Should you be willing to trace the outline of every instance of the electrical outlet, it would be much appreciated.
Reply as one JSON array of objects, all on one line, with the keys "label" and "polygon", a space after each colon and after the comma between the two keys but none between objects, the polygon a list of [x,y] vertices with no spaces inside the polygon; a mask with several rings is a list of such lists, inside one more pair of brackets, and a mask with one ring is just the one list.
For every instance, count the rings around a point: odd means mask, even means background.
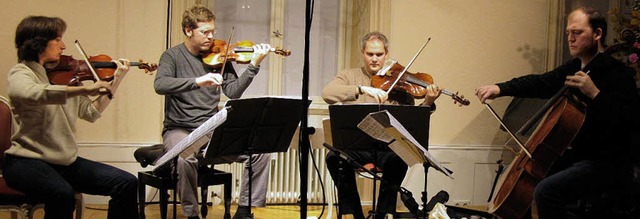
[{"label": "electrical outlet", "polygon": [[451,202],[451,205],[456,206],[466,206],[471,204],[471,201],[469,200],[455,200]]}]

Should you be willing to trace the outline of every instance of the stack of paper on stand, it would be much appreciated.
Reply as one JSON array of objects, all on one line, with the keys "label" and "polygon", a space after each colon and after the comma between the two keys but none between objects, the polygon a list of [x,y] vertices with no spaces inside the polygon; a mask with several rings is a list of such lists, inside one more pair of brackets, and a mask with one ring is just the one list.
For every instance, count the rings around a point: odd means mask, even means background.
[{"label": "stack of paper on stand", "polygon": [[197,152],[201,146],[205,145],[209,140],[206,136],[211,134],[215,129],[226,121],[228,111],[227,107],[225,107],[197,128],[186,137],[182,140],[170,150],[168,151],[154,163],[155,167],[154,171],[160,169],[165,163],[179,155],[182,157],[185,157]]},{"label": "stack of paper on stand", "polygon": [[433,167],[451,178],[453,178],[450,171],[444,167],[419,143],[413,137],[387,110],[384,110],[379,112],[371,113],[367,116],[358,124],[358,128],[369,135],[373,138],[384,142],[389,143],[389,147],[410,166],[427,163],[428,162],[432,168]]}]

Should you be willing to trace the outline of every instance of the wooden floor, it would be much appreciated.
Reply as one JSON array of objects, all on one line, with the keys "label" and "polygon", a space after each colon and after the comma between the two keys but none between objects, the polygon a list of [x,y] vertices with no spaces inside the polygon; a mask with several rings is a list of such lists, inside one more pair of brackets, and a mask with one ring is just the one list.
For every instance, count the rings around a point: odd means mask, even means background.
[{"label": "wooden floor", "polygon": [[[267,207],[255,208],[251,208],[255,219],[270,219],[274,218],[281,219],[300,219],[300,208],[296,205],[268,205]],[[107,205],[86,205],[83,214],[83,219],[103,219],[107,218]],[[328,207],[325,207],[322,217],[319,217],[323,207],[319,205],[311,205],[307,207],[307,218],[313,217],[323,219],[327,219]],[[219,219],[223,218],[224,209],[223,205],[219,205],[215,206],[210,206],[206,219]],[[145,210],[146,218],[149,219],[160,219],[160,215],[159,206],[156,204],[146,206]],[[13,219],[10,212],[0,211],[0,219]],[[34,219],[42,219],[44,216],[43,209],[38,209],[34,215]],[[471,209],[478,210],[486,209],[486,206],[466,206]],[[187,218],[181,215],[180,205],[177,205],[178,211],[177,219],[185,219]],[[173,218],[172,207],[169,206],[168,218]],[[238,206],[232,204],[231,209],[231,217]],[[368,212],[371,206],[363,205],[363,211]],[[336,219],[336,211],[335,208],[331,219]],[[346,215],[341,218],[348,219],[352,219],[351,215]]]},{"label": "wooden floor", "polygon": [[[267,207],[259,208],[251,208],[255,219],[269,219],[273,218],[282,219],[300,219],[300,210],[299,206],[293,205],[268,205]],[[86,205],[83,214],[83,219],[105,219],[107,216],[107,205]],[[223,205],[218,205],[210,207],[206,218],[211,219],[219,219],[223,218],[224,209]],[[145,209],[146,219],[160,219],[160,213],[158,204],[148,205]],[[307,207],[307,217],[313,216],[318,217],[323,207],[314,205]],[[11,213],[9,212],[0,211],[0,218],[5,219],[11,219]],[[34,217],[36,219],[40,219],[44,216],[42,208],[35,212]],[[181,215],[180,205],[178,205],[178,219],[185,219],[187,218]],[[231,209],[231,217],[238,206],[232,204]],[[170,205],[168,218],[173,218],[172,208]],[[325,207],[324,215],[321,218],[325,219],[329,208]],[[336,218],[336,212],[334,208],[333,218]],[[363,206],[364,210],[368,211],[367,206]],[[344,216],[347,219],[352,217]]]}]

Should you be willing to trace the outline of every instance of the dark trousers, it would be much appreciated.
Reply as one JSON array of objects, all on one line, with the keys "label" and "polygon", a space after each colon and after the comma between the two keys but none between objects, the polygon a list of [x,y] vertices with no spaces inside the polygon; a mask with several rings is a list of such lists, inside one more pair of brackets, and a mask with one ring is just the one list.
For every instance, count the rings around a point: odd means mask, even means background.
[{"label": "dark trousers", "polygon": [[631,164],[621,164],[610,161],[601,161],[586,160],[577,162],[565,169],[545,178],[536,187],[534,193],[539,219],[558,218],[569,218],[566,206],[575,203],[582,198],[599,194],[604,190],[623,186],[631,182],[633,176]]},{"label": "dark trousers", "polygon": [[[387,183],[381,184],[376,207],[377,209],[376,214],[378,218],[382,218],[386,213],[391,213],[395,212],[398,188],[400,187],[408,168],[404,161],[393,152],[386,151],[373,153],[374,152],[353,151],[348,153],[358,164],[374,163],[383,170],[382,180]],[[359,194],[356,185],[354,167],[333,152],[329,152],[326,157],[327,167],[338,189],[338,193],[339,211],[343,214],[352,214],[356,218],[364,218],[362,211]]]},{"label": "dark trousers", "polygon": [[112,198],[109,202],[108,219],[131,219],[138,218],[137,204],[137,178],[132,174],[111,166],[79,157],[71,164],[67,166],[55,165],[40,160],[7,155],[3,172],[5,178],[9,186],[26,194],[33,199],[44,202],[45,219],[72,219],[75,206],[75,193],[78,192],[95,195],[108,195]]}]

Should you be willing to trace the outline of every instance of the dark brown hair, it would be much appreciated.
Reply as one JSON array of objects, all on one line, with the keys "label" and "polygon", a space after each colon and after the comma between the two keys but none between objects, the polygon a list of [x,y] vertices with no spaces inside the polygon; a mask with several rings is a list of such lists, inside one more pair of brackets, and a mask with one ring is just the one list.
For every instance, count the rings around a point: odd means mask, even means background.
[{"label": "dark brown hair", "polygon": [[62,19],[56,17],[34,16],[30,16],[23,19],[16,28],[15,41],[15,45],[17,49],[18,61],[39,61],[39,54],[45,51],[49,41],[61,36],[65,32],[67,25]]}]

